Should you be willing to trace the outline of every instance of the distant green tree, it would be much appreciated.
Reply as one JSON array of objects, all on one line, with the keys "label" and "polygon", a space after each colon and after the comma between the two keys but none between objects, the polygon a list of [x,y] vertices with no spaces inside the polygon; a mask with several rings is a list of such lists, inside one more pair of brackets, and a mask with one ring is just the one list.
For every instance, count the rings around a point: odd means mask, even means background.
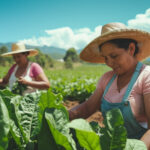
[{"label": "distant green tree", "polygon": [[10,63],[11,64],[13,60],[11,57],[2,57],[1,54],[6,53],[8,52],[8,48],[6,46],[2,46],[1,48],[0,46],[0,65],[5,66]]},{"label": "distant green tree", "polygon": [[64,60],[65,61],[69,60],[68,59],[69,57],[72,61],[73,62],[78,62],[79,61],[79,57],[76,50],[73,48],[69,48],[71,49],[68,49],[65,55]]},{"label": "distant green tree", "polygon": [[54,62],[50,55],[45,54],[45,57],[47,61],[46,62],[46,66],[44,67],[49,67],[53,68],[54,66]]},{"label": "distant green tree", "polygon": [[64,64],[66,69],[72,69],[73,67],[73,63],[70,57],[69,56],[65,62],[65,64]]},{"label": "distant green tree", "polygon": [[[39,52],[39,54],[34,57],[28,57],[29,61],[36,62],[39,64],[40,64],[41,67],[45,68],[54,67],[54,62],[50,55],[45,54],[40,51],[40,49],[34,48],[37,49]],[[8,48],[6,46],[2,46],[1,48],[0,46],[0,66],[11,66],[14,62],[13,57],[2,57],[1,54],[8,52]]]},{"label": "distant green tree", "polygon": [[0,54],[2,54],[8,52],[8,48],[6,46],[2,46],[1,48],[0,46]]},{"label": "distant green tree", "polygon": [[53,67],[54,66],[53,61],[53,60],[50,55],[44,54],[40,51],[40,49],[35,48],[39,51],[38,55],[37,55],[34,57],[29,58],[30,61],[37,62],[39,64],[40,64],[41,67],[45,68],[49,67]]}]

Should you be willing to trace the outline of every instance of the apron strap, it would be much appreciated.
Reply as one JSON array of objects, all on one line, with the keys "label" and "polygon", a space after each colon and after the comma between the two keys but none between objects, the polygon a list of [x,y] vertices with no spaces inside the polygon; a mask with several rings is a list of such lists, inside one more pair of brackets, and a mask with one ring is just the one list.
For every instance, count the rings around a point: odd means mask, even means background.
[{"label": "apron strap", "polygon": [[115,79],[117,75],[115,74],[114,74],[110,81],[108,83],[104,91],[103,98],[105,96],[108,90],[112,83]]},{"label": "apron strap", "polygon": [[140,71],[143,65],[141,62],[138,62],[138,63],[135,70],[130,82],[128,86],[122,101],[124,102],[128,100],[128,96],[129,96],[132,90],[134,84],[138,77],[140,73]]},{"label": "apron strap", "polygon": [[[128,86],[124,96],[122,102],[124,102],[128,100],[128,97],[130,94],[133,86],[140,73],[140,71],[143,65],[141,62],[138,62],[135,70],[130,82]],[[117,75],[115,74],[114,74],[110,81],[108,83],[104,91],[103,98],[105,96],[108,91],[108,90],[112,83],[115,79]]]},{"label": "apron strap", "polygon": [[30,72],[30,69],[32,62],[28,62],[28,65],[26,71],[26,75],[24,76],[29,76]]}]

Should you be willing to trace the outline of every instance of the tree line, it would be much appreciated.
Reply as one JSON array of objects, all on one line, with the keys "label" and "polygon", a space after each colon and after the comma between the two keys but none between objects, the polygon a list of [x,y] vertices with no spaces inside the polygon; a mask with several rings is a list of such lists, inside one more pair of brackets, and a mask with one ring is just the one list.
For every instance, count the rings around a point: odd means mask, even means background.
[{"label": "tree line", "polygon": [[[40,67],[47,68],[53,68],[55,64],[55,60],[48,54],[46,54],[42,53],[40,49],[36,48],[39,52],[39,54],[34,57],[29,57],[29,60],[35,62],[36,62],[42,66]],[[79,62],[80,61],[79,56],[77,53],[77,51],[73,48],[69,48],[66,52],[66,53],[63,59],[64,61],[65,68],[69,68],[69,69],[73,68],[73,63]],[[1,54],[6,53],[8,52],[8,48],[5,46],[1,46],[0,49],[0,65],[2,66],[6,66],[11,65],[15,62],[14,61],[12,57],[2,57]]]}]

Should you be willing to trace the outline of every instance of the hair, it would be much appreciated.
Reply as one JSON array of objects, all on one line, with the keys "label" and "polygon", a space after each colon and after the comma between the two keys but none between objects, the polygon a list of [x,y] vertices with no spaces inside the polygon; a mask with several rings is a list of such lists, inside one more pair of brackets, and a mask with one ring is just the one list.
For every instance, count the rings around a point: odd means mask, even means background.
[{"label": "hair", "polygon": [[101,47],[106,43],[110,43],[114,44],[119,48],[124,48],[126,51],[129,47],[129,44],[132,43],[136,44],[135,45],[135,49],[134,56],[136,56],[136,55],[139,51],[138,44],[136,40],[130,39],[123,39],[119,38],[121,39],[113,39],[105,42],[100,45],[99,46],[99,51],[101,51]]},{"label": "hair", "polygon": [[21,54],[28,56],[30,52],[24,52]]}]

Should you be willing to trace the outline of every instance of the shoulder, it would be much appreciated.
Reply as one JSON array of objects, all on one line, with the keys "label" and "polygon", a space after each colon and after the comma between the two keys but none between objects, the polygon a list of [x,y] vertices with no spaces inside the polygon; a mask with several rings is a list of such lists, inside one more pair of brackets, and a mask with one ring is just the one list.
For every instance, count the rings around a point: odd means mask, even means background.
[{"label": "shoulder", "polygon": [[13,64],[10,68],[8,72],[10,74],[13,72],[16,66],[16,64]]},{"label": "shoulder", "polygon": [[105,73],[102,75],[102,78],[101,76],[98,82],[97,87],[103,87],[103,90],[105,88],[107,84],[110,80],[114,74],[114,72],[113,71],[109,71]]},{"label": "shoulder", "polygon": [[138,85],[136,86],[138,90],[139,88],[139,93],[145,93],[143,94],[148,93],[150,93],[150,66],[146,65],[143,65],[142,70],[141,68],[141,72],[137,80],[135,85]]},{"label": "shoulder", "polygon": [[34,77],[44,72],[43,71],[43,70],[41,66],[37,63],[33,62],[31,62],[31,64],[30,69],[31,73]]},{"label": "shoulder", "polygon": [[15,68],[17,64],[13,64],[10,69],[14,69]]},{"label": "shoulder", "polygon": [[105,73],[103,74],[105,75],[102,75],[101,79],[107,79],[105,80],[109,79],[107,80],[111,79],[114,74],[114,71],[110,70],[112,71],[109,71]]},{"label": "shoulder", "polygon": [[143,78],[148,78],[146,77],[150,78],[150,66],[144,64],[141,70],[140,76]]},{"label": "shoulder", "polygon": [[149,65],[145,65],[144,63],[142,70],[142,71],[149,72],[150,72],[150,66]]},{"label": "shoulder", "polygon": [[115,74],[114,71],[112,71],[112,70],[107,72],[100,78],[100,82],[104,84],[105,85],[109,82],[113,75]]},{"label": "shoulder", "polygon": [[43,70],[41,66],[37,63],[33,62],[31,62],[31,67],[30,65],[31,70]]},{"label": "shoulder", "polygon": [[35,62],[31,62],[31,67],[36,67],[34,68],[38,67],[42,67],[37,63]]}]

